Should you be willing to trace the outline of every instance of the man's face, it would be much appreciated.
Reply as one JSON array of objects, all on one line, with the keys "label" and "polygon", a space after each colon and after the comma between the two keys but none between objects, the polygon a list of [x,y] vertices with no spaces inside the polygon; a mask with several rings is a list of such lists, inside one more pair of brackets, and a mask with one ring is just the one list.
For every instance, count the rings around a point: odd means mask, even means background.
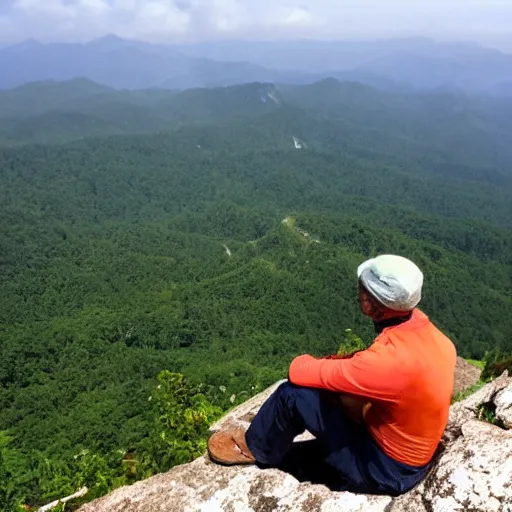
[{"label": "man's face", "polygon": [[363,314],[372,318],[376,318],[379,316],[380,310],[376,302],[366,289],[365,289],[361,283],[359,283],[359,303],[361,311]]}]

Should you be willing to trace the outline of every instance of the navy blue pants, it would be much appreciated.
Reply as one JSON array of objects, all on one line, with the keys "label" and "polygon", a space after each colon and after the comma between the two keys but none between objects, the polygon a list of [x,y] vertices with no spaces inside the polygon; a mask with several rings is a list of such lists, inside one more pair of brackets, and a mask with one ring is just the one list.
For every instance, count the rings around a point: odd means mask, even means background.
[{"label": "navy blue pants", "polygon": [[[345,490],[361,493],[399,495],[413,488],[425,478],[430,469],[431,464],[418,468],[408,466],[390,458],[382,451],[365,428],[355,423],[345,415],[341,406],[333,401],[330,392],[296,386],[290,383],[283,383],[263,405],[253,420],[246,436],[248,446],[260,465],[268,467],[280,467],[293,473],[299,470],[298,465],[303,466],[304,475],[308,475],[304,479],[325,483],[334,490]],[[306,430],[310,431],[316,439],[309,449],[299,453],[301,443],[293,443],[294,438]],[[289,454],[295,450],[295,455]]]}]

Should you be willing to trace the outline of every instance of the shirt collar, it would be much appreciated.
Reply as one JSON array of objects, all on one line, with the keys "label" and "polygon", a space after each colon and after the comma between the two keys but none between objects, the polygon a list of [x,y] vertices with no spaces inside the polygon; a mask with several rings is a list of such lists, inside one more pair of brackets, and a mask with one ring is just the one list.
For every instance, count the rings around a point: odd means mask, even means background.
[{"label": "shirt collar", "polygon": [[413,312],[411,312],[405,316],[396,317],[378,322],[374,322],[375,330],[377,334],[383,333],[382,332],[385,328],[397,326],[410,320],[412,316]]}]

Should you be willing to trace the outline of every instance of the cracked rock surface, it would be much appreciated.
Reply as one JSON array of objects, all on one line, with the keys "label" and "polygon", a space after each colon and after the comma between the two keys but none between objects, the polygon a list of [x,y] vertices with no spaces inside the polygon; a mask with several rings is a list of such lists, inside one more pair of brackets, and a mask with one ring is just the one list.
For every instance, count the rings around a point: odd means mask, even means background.
[{"label": "cracked rock surface", "polygon": [[[405,495],[395,499],[384,496],[358,495],[346,492],[333,492],[326,487],[296,480],[293,476],[275,469],[262,470],[252,466],[240,467],[224,467],[213,464],[205,456],[168,472],[117,490],[107,496],[81,507],[78,512],[333,512],[512,512],[512,430],[506,430],[512,427],[512,379],[505,374],[464,401],[451,407],[449,423],[443,441],[443,450],[427,479],[415,489]],[[211,428],[217,430],[227,423],[238,423],[246,426],[265,400],[279,383],[234,410]],[[497,421],[503,428],[479,420],[483,407],[492,412]]]}]

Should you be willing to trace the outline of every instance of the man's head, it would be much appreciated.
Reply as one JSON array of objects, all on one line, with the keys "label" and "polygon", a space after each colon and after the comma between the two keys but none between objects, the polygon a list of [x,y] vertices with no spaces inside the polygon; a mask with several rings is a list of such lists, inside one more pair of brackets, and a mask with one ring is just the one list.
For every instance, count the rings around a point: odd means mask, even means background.
[{"label": "man's head", "polygon": [[423,281],[423,275],[419,268],[411,261],[403,257],[391,255],[383,255],[367,261],[358,267],[359,291],[359,301],[362,313],[377,321],[407,315],[420,303]]}]

